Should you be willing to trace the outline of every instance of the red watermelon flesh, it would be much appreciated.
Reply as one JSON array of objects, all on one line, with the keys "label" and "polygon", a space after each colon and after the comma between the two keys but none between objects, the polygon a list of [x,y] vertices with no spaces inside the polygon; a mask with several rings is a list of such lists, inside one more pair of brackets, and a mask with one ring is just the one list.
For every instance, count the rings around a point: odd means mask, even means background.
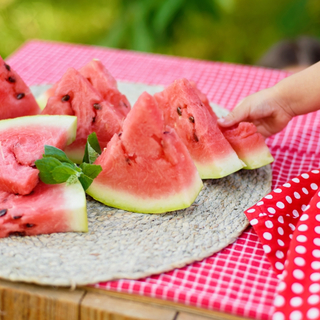
[{"label": "red watermelon flesh", "polygon": [[126,96],[120,93],[117,87],[117,83],[113,76],[110,73],[101,62],[100,60],[94,59],[81,68],[79,71],[92,85],[102,95],[103,99],[111,103],[122,118],[125,118],[131,109],[131,106]]},{"label": "red watermelon flesh", "polygon": [[257,127],[252,123],[246,122],[242,122],[237,125],[230,128],[222,128],[222,132],[233,148],[237,153],[239,157],[245,164],[245,169],[253,169],[261,167],[270,163],[274,160],[266,143],[262,135],[257,132]]},{"label": "red watermelon flesh", "polygon": [[80,183],[75,183],[67,186],[67,184],[49,185],[39,182],[31,194],[22,196],[0,191],[0,238],[16,235],[21,236],[52,233],[57,232],[80,231],[86,232],[88,229],[86,213],[86,201],[83,189]]},{"label": "red watermelon flesh", "polygon": [[173,129],[165,125],[162,112],[158,107],[154,98],[147,93],[143,93],[139,98],[124,122],[122,134],[114,135],[107,147],[95,163],[101,165],[103,170],[88,189],[87,193],[97,200],[108,205],[130,211],[146,213],[161,213],[181,209],[191,205],[202,187],[202,182],[187,149]]},{"label": "red watermelon flesh", "polygon": [[28,87],[21,78],[9,65],[5,63],[0,56],[0,120],[5,119],[19,117],[29,115],[35,115],[40,113],[40,109],[33,95]]},{"label": "red watermelon flesh", "polygon": [[38,171],[34,166],[35,161],[41,158],[44,151],[44,145],[51,145],[61,149],[65,148],[65,146],[75,139],[76,121],[76,117],[64,117],[58,116],[52,117],[51,116],[38,116],[22,117],[13,119],[3,120],[0,121],[0,191],[9,192],[24,195],[28,194],[34,189],[38,182]]},{"label": "red watermelon flesh", "polygon": [[55,95],[50,98],[42,114],[71,115],[77,116],[77,136],[75,141],[69,146],[65,150],[70,159],[79,164],[82,160],[86,141],[89,134],[96,132],[101,148],[104,148],[110,140],[114,133],[120,132],[122,124],[122,118],[111,104],[104,100],[98,91],[92,87],[88,80],[84,77],[75,69],[69,68],[57,85],[55,91]]},{"label": "red watermelon flesh", "polygon": [[202,103],[193,86],[185,79],[180,79],[168,86],[164,91],[155,94],[155,97],[160,107],[164,112],[165,122],[170,126],[174,128],[181,139],[187,147],[202,178],[220,178],[236,171],[242,168],[243,164],[229,143],[224,137],[217,124],[217,120]]}]

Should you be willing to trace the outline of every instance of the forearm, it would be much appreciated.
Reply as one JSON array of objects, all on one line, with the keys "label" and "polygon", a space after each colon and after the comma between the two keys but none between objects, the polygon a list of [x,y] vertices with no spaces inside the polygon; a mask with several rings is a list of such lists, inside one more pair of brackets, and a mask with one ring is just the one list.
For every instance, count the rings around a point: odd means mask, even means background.
[{"label": "forearm", "polygon": [[274,86],[274,89],[281,98],[284,103],[283,104],[288,108],[287,112],[292,114],[293,116],[298,115],[304,114],[315,111],[320,109],[320,61],[310,67],[298,73],[292,75],[284,79]]}]

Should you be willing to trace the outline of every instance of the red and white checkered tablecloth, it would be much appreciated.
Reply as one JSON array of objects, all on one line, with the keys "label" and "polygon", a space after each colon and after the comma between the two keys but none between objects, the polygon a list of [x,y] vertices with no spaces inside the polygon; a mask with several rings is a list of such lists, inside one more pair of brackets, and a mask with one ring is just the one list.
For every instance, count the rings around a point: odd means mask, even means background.
[{"label": "red and white checkered tablecloth", "polygon": [[[284,72],[255,67],[182,58],[102,48],[98,47],[39,41],[30,41],[6,60],[22,77],[28,85],[51,83],[57,82],[69,66],[79,68],[93,58],[99,58],[117,80],[167,85],[176,79],[184,77],[197,83],[200,89],[208,95],[209,100],[227,108],[232,109],[240,99],[254,92],[273,85],[289,74]],[[138,280],[121,280],[95,284],[98,288],[159,298],[207,309],[216,310],[255,319],[271,319],[273,300],[278,280],[265,255],[258,237],[252,228],[248,228],[236,242],[210,257],[182,268]],[[273,172],[273,189],[304,171],[320,167],[320,116],[319,112],[295,118],[284,131],[274,136],[267,141],[275,160],[272,166]]]}]

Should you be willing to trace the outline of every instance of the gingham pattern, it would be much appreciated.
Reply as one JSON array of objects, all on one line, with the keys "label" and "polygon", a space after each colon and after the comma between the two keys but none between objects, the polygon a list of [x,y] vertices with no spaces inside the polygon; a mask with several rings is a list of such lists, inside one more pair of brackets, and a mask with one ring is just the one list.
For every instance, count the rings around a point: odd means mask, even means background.
[{"label": "gingham pattern", "polygon": [[[285,72],[254,67],[189,59],[88,46],[36,41],[30,41],[6,60],[29,85],[52,83],[58,80],[69,66],[79,68],[93,58],[99,58],[117,80],[167,85],[177,78],[185,77],[196,82],[201,90],[208,95],[209,100],[227,108],[232,109],[240,99],[254,92],[273,85],[286,76]],[[216,310],[255,319],[271,319],[273,308],[273,301],[278,280],[265,255],[260,242],[253,229],[249,227],[237,241],[220,252],[202,261],[173,271],[139,280],[122,280],[96,284],[97,288],[142,295],[164,299],[208,309]],[[269,139],[268,143],[275,158],[273,165],[273,187],[283,184],[289,179],[305,171],[320,167],[319,149],[320,119],[319,113],[295,118],[284,131]]]}]

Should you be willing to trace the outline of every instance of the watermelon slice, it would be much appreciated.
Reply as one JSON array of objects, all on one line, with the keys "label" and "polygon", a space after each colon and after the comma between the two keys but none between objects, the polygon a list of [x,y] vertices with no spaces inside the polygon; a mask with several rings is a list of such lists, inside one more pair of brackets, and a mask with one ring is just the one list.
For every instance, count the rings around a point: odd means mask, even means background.
[{"label": "watermelon slice", "polygon": [[0,120],[5,119],[19,117],[29,115],[35,115],[41,113],[39,107],[33,95],[28,87],[21,78],[9,65],[5,63],[0,56]]},{"label": "watermelon slice", "polygon": [[103,170],[90,186],[87,193],[97,200],[105,204],[130,211],[146,213],[161,213],[181,209],[191,205],[202,188],[202,181],[186,147],[173,129],[165,125],[162,112],[158,107],[154,98],[145,91],[140,97],[125,120],[123,126],[123,132],[118,135],[114,135],[107,147],[94,163],[102,166]]},{"label": "watermelon slice", "polygon": [[229,143],[224,137],[218,126],[216,118],[201,101],[194,88],[186,79],[179,79],[167,87],[164,91],[155,94],[156,99],[164,113],[165,122],[176,130],[181,139],[187,147],[196,166],[202,179],[211,178],[221,178],[241,169],[244,165],[235,152]]},{"label": "watermelon slice", "polygon": [[242,122],[235,126],[228,128],[221,128],[222,132],[233,148],[237,153],[239,157],[245,164],[244,169],[255,169],[271,163],[274,159],[271,154],[269,149],[265,142],[264,138],[261,134],[257,132],[257,128],[254,124],[246,122]]},{"label": "watermelon slice", "polygon": [[0,238],[11,236],[26,236],[59,232],[66,232],[70,231],[87,232],[88,228],[86,209],[86,199],[84,191],[80,183],[78,182],[68,185],[64,184],[54,185],[49,185],[39,182],[31,194],[22,196],[0,191]]},{"label": "watermelon slice", "polygon": [[121,131],[123,117],[115,110],[114,106],[104,100],[99,92],[93,88],[89,81],[76,70],[70,67],[55,88],[55,94],[49,100],[42,114],[57,115],[73,115],[77,116],[77,136],[75,141],[64,150],[70,159],[77,163],[82,163],[87,136],[93,132],[96,132],[101,148],[104,148],[110,140],[113,134]]}]

